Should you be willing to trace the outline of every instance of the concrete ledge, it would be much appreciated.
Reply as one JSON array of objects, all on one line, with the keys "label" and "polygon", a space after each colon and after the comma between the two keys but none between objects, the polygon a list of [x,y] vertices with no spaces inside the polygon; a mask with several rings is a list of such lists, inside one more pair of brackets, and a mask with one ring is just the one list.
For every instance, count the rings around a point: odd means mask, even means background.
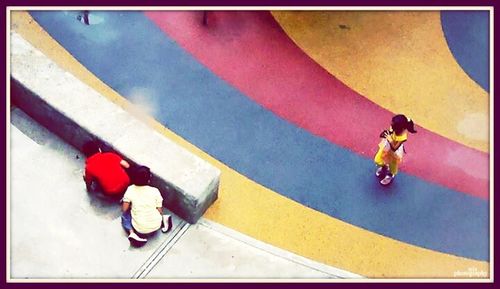
[{"label": "concrete ledge", "polygon": [[16,33],[11,33],[11,100],[33,118],[76,148],[81,149],[84,143],[94,137],[101,140],[132,162],[149,166],[154,175],[152,184],[160,189],[164,198],[164,206],[190,223],[195,223],[217,198],[220,176],[219,170],[173,142],[82,82],[71,74],[65,71]]}]

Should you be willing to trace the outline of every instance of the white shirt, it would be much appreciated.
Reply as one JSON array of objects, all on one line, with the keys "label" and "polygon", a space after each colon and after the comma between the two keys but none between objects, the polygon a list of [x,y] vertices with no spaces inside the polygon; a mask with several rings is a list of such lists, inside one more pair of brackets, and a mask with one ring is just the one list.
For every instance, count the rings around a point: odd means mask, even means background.
[{"label": "white shirt", "polygon": [[142,186],[131,185],[128,188],[123,197],[123,202],[130,202],[131,206],[132,226],[140,233],[146,234],[157,230],[161,227],[162,217],[160,213],[157,209],[158,207],[162,207],[162,203],[163,199],[158,189],[150,186]]}]

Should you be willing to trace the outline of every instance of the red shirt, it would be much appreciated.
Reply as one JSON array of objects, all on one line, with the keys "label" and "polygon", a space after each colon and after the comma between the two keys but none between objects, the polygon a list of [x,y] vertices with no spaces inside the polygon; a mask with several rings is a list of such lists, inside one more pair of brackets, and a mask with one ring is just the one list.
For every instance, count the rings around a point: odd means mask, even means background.
[{"label": "red shirt", "polygon": [[86,160],[85,175],[85,180],[97,180],[99,184],[103,189],[104,193],[112,195],[115,194],[123,193],[130,183],[130,180],[126,172],[120,163],[122,158],[115,153],[107,152],[105,153],[97,153]]}]

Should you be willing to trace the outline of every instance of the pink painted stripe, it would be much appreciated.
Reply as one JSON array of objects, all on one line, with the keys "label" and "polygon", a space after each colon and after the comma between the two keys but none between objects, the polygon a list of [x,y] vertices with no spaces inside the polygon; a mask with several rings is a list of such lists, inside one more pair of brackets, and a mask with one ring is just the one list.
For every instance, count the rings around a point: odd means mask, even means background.
[{"label": "pink painted stripe", "polygon": [[[384,109],[347,87],[310,58],[290,40],[268,12],[233,11],[229,12],[209,12],[208,25],[204,27],[202,12],[168,12],[153,11],[145,13],[157,26],[217,75],[238,89],[247,96],[279,116],[331,142],[349,149],[368,158],[372,158],[376,150],[379,132],[388,127],[393,113]],[[418,133],[410,136],[406,145],[407,153],[401,171],[470,195],[484,199],[489,199],[489,155],[447,139],[423,128],[417,126]]]}]

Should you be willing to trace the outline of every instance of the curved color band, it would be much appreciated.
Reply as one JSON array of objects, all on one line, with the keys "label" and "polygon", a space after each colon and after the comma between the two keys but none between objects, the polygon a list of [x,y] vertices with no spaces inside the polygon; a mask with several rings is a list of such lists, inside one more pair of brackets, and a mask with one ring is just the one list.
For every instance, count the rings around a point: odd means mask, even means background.
[{"label": "curved color band", "polygon": [[333,75],[352,89],[390,111],[403,113],[411,116],[416,123],[440,135],[484,152],[489,152],[489,95],[463,71],[450,52],[443,33],[439,12],[435,11],[348,11],[323,12],[277,11],[272,14],[293,41],[311,57]]},{"label": "curved color band", "polygon": [[[278,115],[316,135],[371,159],[375,155],[379,132],[388,127],[394,114],[374,104],[342,84],[317,65],[293,44],[269,15],[263,12],[214,12],[209,19],[211,27],[199,26],[196,12],[189,13],[172,11],[167,13],[157,12],[146,12],[147,16],[179,44],[220,77],[230,83],[249,97]],[[400,170],[428,181],[483,199],[489,199],[489,158],[487,154],[464,146],[421,128],[417,135],[412,135],[406,147],[408,152]]]},{"label": "curved color band", "polygon": [[489,15],[490,11],[441,11],[441,21],[444,34],[449,47],[455,58],[460,65],[469,76],[481,86],[484,90],[489,91],[489,67],[490,63],[489,58]]}]

